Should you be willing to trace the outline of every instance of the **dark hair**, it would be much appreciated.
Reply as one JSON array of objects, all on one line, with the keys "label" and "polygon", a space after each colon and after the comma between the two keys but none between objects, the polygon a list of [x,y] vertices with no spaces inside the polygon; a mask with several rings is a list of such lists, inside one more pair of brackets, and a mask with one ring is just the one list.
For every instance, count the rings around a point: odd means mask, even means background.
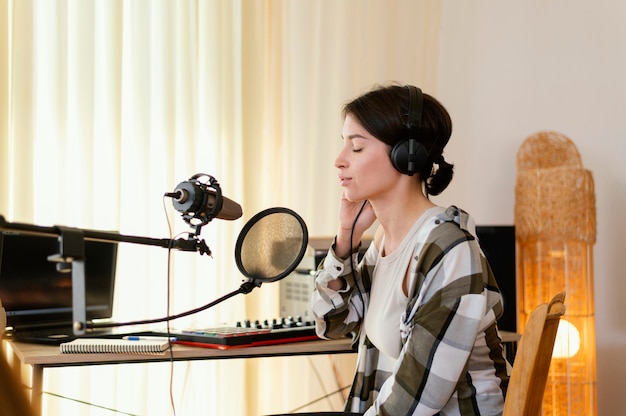
[{"label": "dark hair", "polygon": [[[371,134],[391,147],[400,141],[408,137],[407,121],[409,108],[409,90],[404,86],[394,84],[387,86],[377,86],[370,91],[346,104],[343,109],[342,114],[344,118],[349,114],[353,117]],[[423,94],[423,107],[420,127],[413,132],[414,136],[428,151],[428,161],[418,173],[420,180],[424,182],[427,195],[438,195],[449,185],[453,176],[453,165],[443,161],[443,151],[450,138],[452,131],[452,122],[449,114],[440,102],[428,94]],[[433,168],[436,163],[438,168]]]}]

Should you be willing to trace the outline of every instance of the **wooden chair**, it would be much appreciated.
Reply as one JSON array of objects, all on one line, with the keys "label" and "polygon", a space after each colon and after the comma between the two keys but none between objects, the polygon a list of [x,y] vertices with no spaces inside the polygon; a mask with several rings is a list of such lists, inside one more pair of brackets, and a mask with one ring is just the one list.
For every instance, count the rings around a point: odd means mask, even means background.
[{"label": "wooden chair", "polygon": [[537,416],[541,414],[541,408],[559,322],[565,311],[565,292],[557,294],[548,304],[542,304],[536,307],[529,317],[521,337],[516,354],[505,401],[503,416]]}]

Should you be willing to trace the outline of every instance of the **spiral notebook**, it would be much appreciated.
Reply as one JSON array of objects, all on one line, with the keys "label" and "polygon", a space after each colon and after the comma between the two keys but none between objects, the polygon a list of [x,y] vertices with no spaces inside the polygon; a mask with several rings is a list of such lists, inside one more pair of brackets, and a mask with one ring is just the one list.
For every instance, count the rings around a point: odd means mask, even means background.
[{"label": "spiral notebook", "polygon": [[133,340],[121,339],[99,338],[80,338],[69,342],[61,343],[60,348],[61,353],[105,353],[128,354],[161,354],[170,348],[170,342],[167,338],[163,339],[156,339],[152,340],[146,339]]}]

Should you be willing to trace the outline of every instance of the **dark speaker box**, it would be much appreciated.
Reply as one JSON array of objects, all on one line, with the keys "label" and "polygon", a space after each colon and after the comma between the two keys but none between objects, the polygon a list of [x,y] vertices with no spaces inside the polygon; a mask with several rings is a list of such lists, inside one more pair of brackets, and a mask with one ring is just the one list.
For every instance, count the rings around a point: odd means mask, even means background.
[{"label": "dark speaker box", "polygon": [[513,225],[489,226],[476,226],[477,236],[479,240],[481,247],[491,267],[494,274],[502,295],[504,308],[504,312],[498,322],[499,329],[514,332],[516,332],[516,285],[515,230]]}]

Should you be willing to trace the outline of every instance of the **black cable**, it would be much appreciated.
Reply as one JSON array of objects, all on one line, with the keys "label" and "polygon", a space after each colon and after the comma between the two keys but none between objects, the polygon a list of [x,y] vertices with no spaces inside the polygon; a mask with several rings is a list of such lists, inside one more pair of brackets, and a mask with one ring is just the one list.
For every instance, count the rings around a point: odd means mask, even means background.
[{"label": "black cable", "polygon": [[348,385],[343,387],[342,387],[332,392],[318,398],[312,401],[295,408],[288,412],[289,413],[293,413],[298,411],[322,400],[324,400],[333,395],[340,393],[345,390],[350,388],[352,386]]},{"label": "black cable", "polygon": [[354,280],[354,283],[359,293],[360,298],[363,305],[363,311],[365,311],[365,307],[363,295],[360,288],[358,283],[354,265],[353,256],[353,237],[356,224],[364,208],[368,201],[366,199],[361,206],[354,220],[351,228],[350,239],[350,251],[349,253],[351,269],[351,273]]},{"label": "black cable", "polygon": [[[318,370],[317,366],[314,365],[310,356],[307,356],[307,360],[313,371],[316,377],[321,389],[326,393],[325,397],[328,397],[328,393],[326,391],[321,375]],[[329,406],[330,404],[332,407],[332,403],[329,402]]]}]

